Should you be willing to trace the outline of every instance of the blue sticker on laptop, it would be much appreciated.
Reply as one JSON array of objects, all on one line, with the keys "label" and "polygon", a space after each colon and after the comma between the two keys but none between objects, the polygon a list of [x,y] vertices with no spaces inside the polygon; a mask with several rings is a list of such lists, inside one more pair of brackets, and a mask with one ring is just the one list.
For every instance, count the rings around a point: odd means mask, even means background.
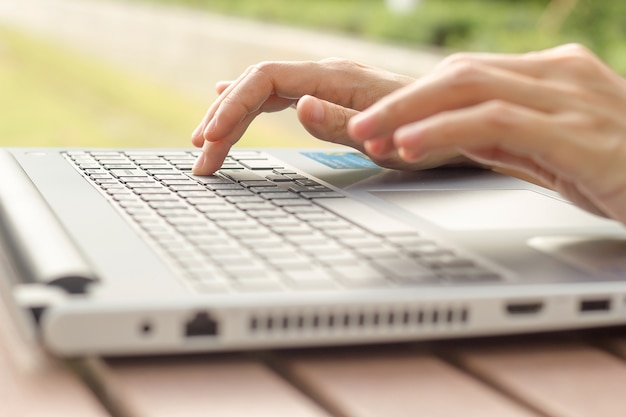
[{"label": "blue sticker on laptop", "polygon": [[301,152],[301,154],[332,169],[353,169],[376,168],[379,167],[364,155],[360,153],[352,152],[331,151],[329,152]]}]

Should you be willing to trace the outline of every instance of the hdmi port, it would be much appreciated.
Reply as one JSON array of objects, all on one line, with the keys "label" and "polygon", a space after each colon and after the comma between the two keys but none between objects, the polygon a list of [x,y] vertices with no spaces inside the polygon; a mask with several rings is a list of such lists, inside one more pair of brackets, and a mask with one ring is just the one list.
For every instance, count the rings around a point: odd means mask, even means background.
[{"label": "hdmi port", "polygon": [[514,315],[526,315],[537,314],[542,310],[543,306],[543,302],[520,302],[518,303],[511,303],[507,304],[506,309],[509,314]]},{"label": "hdmi port", "polygon": [[579,309],[581,313],[590,312],[607,312],[611,310],[611,299],[593,299],[591,300],[582,300],[580,303]]}]

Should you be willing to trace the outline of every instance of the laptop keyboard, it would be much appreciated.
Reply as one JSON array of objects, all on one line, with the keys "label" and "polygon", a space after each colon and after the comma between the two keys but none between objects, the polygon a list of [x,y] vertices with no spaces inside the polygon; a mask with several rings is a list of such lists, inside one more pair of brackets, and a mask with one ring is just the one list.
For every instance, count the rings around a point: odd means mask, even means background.
[{"label": "laptop keyboard", "polygon": [[198,152],[102,151],[70,151],[63,155],[124,214],[190,288],[201,292],[274,291],[394,287],[421,285],[448,285],[456,283],[489,283],[501,280],[500,276],[477,263],[411,231],[381,235],[324,207],[324,200],[346,198],[343,194],[256,151],[232,151],[219,171],[211,176],[195,176],[190,173]]}]

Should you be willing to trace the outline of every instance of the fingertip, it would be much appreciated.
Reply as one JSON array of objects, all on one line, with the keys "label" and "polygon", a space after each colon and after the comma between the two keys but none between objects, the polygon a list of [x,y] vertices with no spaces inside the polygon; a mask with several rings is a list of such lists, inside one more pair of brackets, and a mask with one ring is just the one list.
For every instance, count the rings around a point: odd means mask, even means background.
[{"label": "fingertip", "polygon": [[225,141],[219,141],[217,142],[205,142],[202,148],[202,150],[195,163],[192,169],[192,174],[205,176],[214,174],[218,170],[219,170],[227,156],[231,148],[231,144]]},{"label": "fingertip", "polygon": [[426,151],[420,142],[420,131],[412,126],[409,126],[398,129],[393,136],[393,142],[395,147],[398,151],[400,158],[410,163],[415,162],[422,158]]},{"label": "fingertip", "polygon": [[201,134],[203,142],[212,142],[216,140],[215,138],[220,136],[215,134],[215,133],[217,126],[217,117],[215,114],[204,127]]},{"label": "fingertip", "polygon": [[233,82],[229,81],[220,81],[216,83],[215,88],[217,93],[220,94],[226,90],[231,84]]},{"label": "fingertip", "polygon": [[375,139],[366,140],[363,145],[368,155],[373,157],[382,159],[388,156],[395,151],[395,148],[391,139],[392,138],[379,138]]},{"label": "fingertip", "polygon": [[206,168],[206,155],[204,151],[202,151],[196,160],[192,169],[192,174],[197,175],[210,175]]},{"label": "fingertip", "polygon": [[373,117],[369,114],[365,112],[361,112],[353,117],[349,120],[347,129],[350,136],[356,140],[365,141],[372,138],[372,129],[374,125],[374,121]]},{"label": "fingertip", "polygon": [[196,134],[194,133],[191,138],[191,141],[192,145],[198,148],[201,148],[204,142],[203,138],[198,134]]},{"label": "fingertip", "polygon": [[319,124],[323,123],[325,116],[325,111],[324,106],[322,102],[316,98],[311,96],[305,95],[298,100],[296,108],[298,114],[298,118],[305,124]]},{"label": "fingertip", "polygon": [[204,141],[202,137],[202,132],[204,127],[204,123],[200,123],[194,130],[191,135],[191,141],[193,145],[197,147],[201,147]]},{"label": "fingertip", "polygon": [[421,157],[421,155],[413,150],[405,147],[401,147],[399,148],[398,149],[398,154],[400,158],[407,162],[412,163],[418,161]]},{"label": "fingertip", "polygon": [[413,146],[417,146],[423,137],[423,133],[419,123],[415,123],[408,125],[404,126],[397,129],[393,136],[393,141],[396,147],[400,148],[404,148]]}]

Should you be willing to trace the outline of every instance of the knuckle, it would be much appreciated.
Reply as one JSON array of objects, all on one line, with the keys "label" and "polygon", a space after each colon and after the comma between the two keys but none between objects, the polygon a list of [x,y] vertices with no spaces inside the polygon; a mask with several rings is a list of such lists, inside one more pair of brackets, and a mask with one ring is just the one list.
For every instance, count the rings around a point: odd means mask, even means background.
[{"label": "knuckle", "polygon": [[561,46],[556,49],[561,51],[561,52],[579,56],[584,56],[588,57],[593,55],[591,51],[585,46],[579,43],[568,43]]},{"label": "knuckle", "polygon": [[223,99],[221,107],[229,110],[226,112],[221,113],[226,116],[231,117],[236,114],[248,114],[252,113],[255,109],[247,105],[243,102],[237,98],[232,96],[233,95],[228,95]]},{"label": "knuckle", "polygon": [[249,77],[258,77],[264,80],[271,82],[277,70],[282,64],[281,62],[273,61],[262,61],[248,67],[246,72]]},{"label": "knuckle", "polygon": [[346,58],[336,57],[328,57],[326,58],[321,60],[320,62],[339,66],[353,66],[357,64],[355,61]]},{"label": "knuckle", "polygon": [[365,66],[357,62],[350,59],[333,57],[328,57],[318,62],[323,65],[332,68],[332,69],[344,72],[352,72],[364,68]]},{"label": "knuckle", "polygon": [[482,107],[483,121],[491,128],[499,130],[509,129],[516,126],[519,122],[519,115],[514,109],[512,105],[507,102],[500,100],[492,100],[483,104]]},{"label": "knuckle", "polygon": [[468,89],[472,90],[480,87],[485,81],[486,76],[484,70],[476,63],[470,60],[466,60],[462,59],[454,62],[447,67],[443,75],[450,86],[455,88]]},{"label": "knuckle", "polygon": [[441,61],[439,65],[440,68],[445,68],[451,66],[457,65],[461,63],[471,63],[473,60],[473,54],[464,52],[455,53],[448,56]]},{"label": "knuckle", "polygon": [[588,49],[584,46],[579,44],[567,44],[557,50],[558,53],[553,57],[554,64],[557,64],[559,68],[563,68],[573,74],[578,75],[586,75],[592,73],[596,73],[600,67],[600,63],[596,56]]},{"label": "knuckle", "polygon": [[270,61],[261,61],[249,67],[249,72],[253,73],[258,72],[266,72],[270,71],[270,73],[272,69],[276,64],[277,63]]},{"label": "knuckle", "polygon": [[332,57],[328,57],[319,61],[320,63],[325,64],[329,64],[333,65],[341,63],[350,60],[344,59],[346,58]]}]

